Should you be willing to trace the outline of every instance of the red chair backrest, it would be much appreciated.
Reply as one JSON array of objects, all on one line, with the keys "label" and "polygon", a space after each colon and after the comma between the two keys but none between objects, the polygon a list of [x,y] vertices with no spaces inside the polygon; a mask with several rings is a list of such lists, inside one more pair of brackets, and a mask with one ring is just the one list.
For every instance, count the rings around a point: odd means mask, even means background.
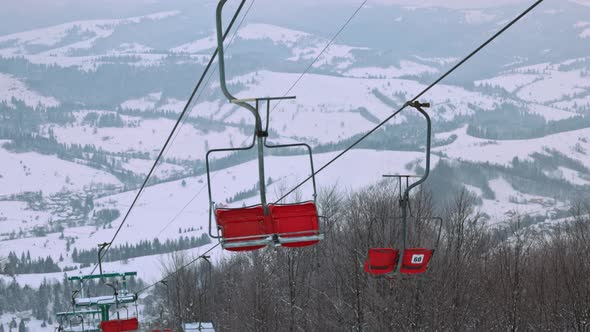
[{"label": "red chair backrest", "polygon": [[[316,206],[313,202],[305,202],[307,203],[283,205],[271,205],[269,206],[273,221],[274,231],[282,237],[288,238],[317,235],[319,232],[319,224]],[[319,242],[318,239],[313,241],[306,241],[282,244],[286,247],[301,247],[313,245]]]},{"label": "red chair backrest", "polygon": [[368,254],[368,258],[365,264],[365,272],[375,275],[385,274],[393,272],[395,269],[398,257],[398,251],[392,248],[370,248]]},{"label": "red chair backrest", "polygon": [[[316,207],[313,202],[306,202],[306,203],[283,205],[269,205],[270,215],[266,216],[261,205],[250,207],[234,209],[216,209],[217,224],[221,232],[223,239],[227,242],[233,242],[263,239],[270,235],[277,234],[281,237],[286,238],[293,238],[305,236],[310,236],[319,234],[319,220]],[[303,241],[281,244],[286,247],[302,247],[316,244],[319,240]],[[226,250],[237,251],[247,251],[259,249],[266,245],[254,245],[234,248],[226,248]]]},{"label": "red chair backrest", "polygon": [[139,326],[137,318],[129,318],[131,319],[115,320],[105,321],[101,322],[101,327],[104,332],[117,332],[134,331],[138,330]]},{"label": "red chair backrest", "polygon": [[[216,209],[217,222],[218,226],[221,230],[223,238],[228,242],[232,242],[248,240],[254,240],[261,239],[268,235],[273,233],[272,219],[268,216],[264,216],[264,211],[262,206],[257,206],[235,209]],[[263,244],[258,246],[252,246],[236,248],[227,248],[227,250],[236,251],[246,251],[259,249],[265,246]]]},{"label": "red chair backrest", "polygon": [[409,248],[404,251],[402,260],[401,273],[404,274],[420,274],[424,273],[427,269],[428,264],[431,258],[434,251],[429,249],[421,248]]}]

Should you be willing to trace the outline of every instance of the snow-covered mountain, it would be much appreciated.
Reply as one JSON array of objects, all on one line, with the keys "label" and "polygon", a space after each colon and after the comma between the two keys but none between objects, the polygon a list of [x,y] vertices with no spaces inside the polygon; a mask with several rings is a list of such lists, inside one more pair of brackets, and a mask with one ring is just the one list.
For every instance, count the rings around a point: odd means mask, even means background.
[{"label": "snow-covered mountain", "polygon": [[[198,14],[172,3],[161,11],[122,18],[79,20],[0,36],[0,257],[27,252],[34,258],[50,256],[60,268],[78,268],[83,264],[72,257],[73,251],[91,250],[100,242],[109,241],[168,134],[216,45],[214,36],[212,3],[207,2]],[[543,4],[457,73],[430,91],[422,100],[431,102],[435,145],[432,178],[428,185],[440,202],[458,188],[465,187],[478,196],[481,209],[493,224],[524,212],[551,218],[590,187],[589,133],[590,123],[590,7],[580,1]],[[345,2],[332,12],[319,5],[318,11],[304,16],[302,10],[270,16],[256,14],[257,6],[227,43],[229,88],[239,97],[296,95],[298,99],[273,105],[270,140],[274,143],[307,142],[316,149],[316,169],[407,101],[509,20],[526,4],[520,3],[474,9],[373,3],[361,12],[323,54],[323,48],[354,8]],[[246,145],[252,138],[252,116],[222,98],[216,72],[211,72],[152,180],[116,241],[131,245],[150,240],[176,240],[179,236],[200,237],[208,228],[208,204],[203,162],[207,149]],[[420,173],[423,163],[424,121],[408,109],[318,176],[318,186],[355,190],[380,181],[382,173]],[[255,203],[255,164],[250,156],[219,155],[213,177],[215,201],[237,206]],[[274,156],[267,161],[267,176],[273,180],[268,192],[275,198],[309,175],[305,155]],[[106,264],[108,268],[139,268],[166,257],[163,253]],[[62,272],[44,275],[18,275],[19,282],[38,285],[44,277],[61,278]],[[153,264],[141,277],[149,281],[160,277],[160,270]],[[202,252],[212,244],[188,249],[190,253]],[[319,54],[308,75],[299,76]],[[310,197],[309,188],[304,186],[300,195]]]}]

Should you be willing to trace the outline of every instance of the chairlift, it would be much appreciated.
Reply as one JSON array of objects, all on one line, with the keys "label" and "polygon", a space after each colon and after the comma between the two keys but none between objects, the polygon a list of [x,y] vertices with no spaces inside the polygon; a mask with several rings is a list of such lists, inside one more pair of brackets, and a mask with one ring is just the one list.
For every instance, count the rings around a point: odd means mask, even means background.
[{"label": "chairlift", "polygon": [[57,320],[59,324],[59,331],[68,332],[101,332],[101,329],[99,328],[100,322],[100,310],[80,310],[78,311],[74,310],[72,311],[64,312],[60,312],[56,313]]},{"label": "chairlift", "polygon": [[137,305],[136,301],[138,296],[135,296],[133,303],[135,307],[135,315],[130,317],[129,313],[129,309],[126,305],[121,307],[126,310],[126,317],[121,319],[119,303],[120,304],[118,296],[115,290],[115,301],[116,319],[108,320],[103,320],[101,323],[101,327],[104,332],[113,332],[136,331],[139,329],[138,314]]},{"label": "chairlift", "polygon": [[[430,170],[431,136],[431,121],[429,115],[422,109],[431,105],[429,104],[423,104],[418,101],[406,104],[416,109],[425,117],[427,125],[426,165],[424,174],[414,183],[410,184],[409,178],[416,176],[408,175],[387,175],[383,177],[397,177],[399,181],[400,193],[401,195],[402,179],[406,180],[406,187],[404,193],[400,198],[400,202],[402,210],[402,248],[399,250],[392,248],[370,248],[368,252],[368,256],[364,267],[366,272],[372,275],[377,276],[390,274],[413,275],[424,274],[426,271],[435,249],[407,247],[407,222],[409,203],[409,192],[426,180],[429,174]],[[438,235],[435,247],[436,248],[440,239],[440,233],[442,229],[442,218],[429,218],[429,220],[439,221]]]},{"label": "chairlift", "polygon": [[[220,0],[216,12],[216,20],[220,82],[220,86],[224,95],[233,103],[250,111],[255,118],[255,130],[251,145],[241,148],[226,148],[209,150],[206,155],[206,166],[209,200],[210,204],[209,221],[209,235],[213,238],[219,239],[223,248],[230,251],[250,251],[259,249],[269,245],[293,248],[311,246],[323,239],[323,235],[320,231],[320,226],[316,203],[317,195],[315,177],[311,147],[304,143],[274,145],[268,144],[267,140],[270,118],[270,104],[275,101],[296,99],[292,96],[252,98],[246,99],[238,99],[229,92],[226,84],[222,21],[222,11],[227,0]],[[210,154],[218,152],[232,152],[252,150],[257,148],[258,172],[258,183],[260,194],[260,204],[252,206],[239,208],[223,208],[216,205],[212,197]],[[292,148],[295,147],[304,148],[309,156],[313,189],[313,200],[291,204],[272,204],[267,201],[265,177],[264,156],[265,149]],[[266,123],[263,129],[260,108],[266,106]],[[213,234],[212,219],[216,218],[217,234]]]},{"label": "chairlift", "polygon": [[[122,289],[120,294],[116,286],[108,283],[103,283],[112,288],[114,292],[116,319],[110,320],[103,320],[101,323],[102,332],[116,332],[137,331],[139,328],[137,304],[137,295],[128,292],[126,288]],[[129,312],[129,308],[125,305],[121,307],[126,310],[126,318],[121,318],[120,316],[120,304],[126,304],[133,302],[135,309],[135,315],[130,318]],[[102,299],[97,301],[99,305],[113,305],[112,301],[109,299]]]},{"label": "chairlift", "polygon": [[[101,253],[111,244],[107,243],[99,244],[98,257],[99,274],[95,274],[67,277],[74,284],[79,283],[80,289],[73,292],[72,301],[74,308],[97,308],[100,315],[100,325],[103,332],[112,332],[135,331],[139,329],[137,303],[137,294],[130,292],[127,288],[127,279],[137,275],[137,272],[108,273],[104,273],[102,267]],[[82,284],[85,281],[99,279],[102,284],[111,288],[114,294],[112,295],[90,297],[85,294]],[[125,304],[134,304],[135,308],[135,316],[130,318],[128,308]],[[119,308],[120,304],[127,312],[127,317],[124,319],[120,319]],[[110,309],[115,305],[117,320],[110,320]],[[107,279],[111,279],[115,282],[107,282]]]},{"label": "chairlift", "polygon": [[139,329],[139,325],[137,317],[132,317],[134,318],[121,319],[106,321],[101,322],[101,327],[103,332],[117,332],[136,331]]}]

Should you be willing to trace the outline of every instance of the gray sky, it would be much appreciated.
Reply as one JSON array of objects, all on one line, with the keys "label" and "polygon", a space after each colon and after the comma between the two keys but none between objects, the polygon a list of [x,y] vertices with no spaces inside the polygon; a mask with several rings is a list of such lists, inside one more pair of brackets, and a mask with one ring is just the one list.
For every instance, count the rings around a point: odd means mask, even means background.
[{"label": "gray sky", "polygon": [[[0,22],[0,35],[57,24],[69,21],[86,19],[119,18],[150,13],[157,11],[173,9],[188,10],[198,10],[197,7],[205,3],[214,4],[218,0],[50,0],[0,0],[2,4],[2,18]],[[459,9],[486,8],[509,5],[526,6],[536,0],[368,0],[368,6],[391,5],[399,5],[415,7],[441,7]],[[326,5],[355,6],[363,1],[361,0],[256,0],[256,8],[259,12],[265,8],[269,9],[266,14],[272,15],[286,8],[300,7],[311,8],[319,4]],[[545,5],[550,4],[554,6],[567,1],[590,6],[590,0],[560,0],[554,1],[548,0]],[[232,3],[237,3],[239,0],[228,0]]]}]

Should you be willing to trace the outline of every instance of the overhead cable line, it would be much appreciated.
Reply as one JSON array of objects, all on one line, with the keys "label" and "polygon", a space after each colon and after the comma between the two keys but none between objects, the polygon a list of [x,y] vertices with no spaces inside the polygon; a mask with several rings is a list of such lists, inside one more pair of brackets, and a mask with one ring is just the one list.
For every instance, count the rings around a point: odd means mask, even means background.
[{"label": "overhead cable line", "polygon": [[[512,26],[519,21],[545,0],[538,0],[500,30],[473,51],[422,91],[371,130],[365,134],[351,145],[344,150],[311,175],[280,198],[274,203],[278,203],[296,190],[313,177],[322,171],[369,136],[402,111],[411,103],[417,100],[470,59]],[[310,66],[302,73],[289,89],[288,94],[301,79],[311,68],[323,53],[358,12],[367,1],[365,0],[343,26],[329,42],[326,46],[314,60]],[[219,245],[218,244],[209,249],[202,255],[194,259],[169,275],[177,273],[204,256]],[[214,55],[209,63],[205,72],[198,83],[200,84],[212,62],[215,55],[217,55],[217,48]],[[225,38],[236,17],[234,16],[230,25],[224,36]],[[142,292],[158,284],[155,283],[139,291]],[[185,109],[181,114],[182,118],[188,107],[188,102]],[[172,135],[173,131],[166,143],[165,148]],[[239,11],[243,5],[243,1],[238,10]],[[191,98],[196,94],[196,88]],[[123,224],[122,223],[116,235]],[[129,210],[126,217],[128,216]]]},{"label": "overhead cable line", "polygon": [[[245,13],[232,36],[225,51],[229,50],[235,39],[238,31],[243,24],[250,11],[256,0],[252,0]],[[208,85],[212,77],[216,73],[217,69],[216,66],[209,75],[206,81],[204,87]],[[184,125],[183,121],[178,130],[177,130],[175,135],[170,144],[170,145],[174,143]],[[195,102],[199,100],[203,93],[203,88],[194,100]],[[186,115],[188,117],[191,113],[193,109],[189,109]],[[214,59],[217,54],[217,50],[216,50],[212,59]],[[229,33],[229,28],[228,31]]]},{"label": "overhead cable line", "polygon": [[[300,75],[289,88],[284,94],[283,97],[287,96],[291,91],[299,82],[309,71],[317,61],[325,52],[331,45],[340,34],[348,25],[359,12],[367,2],[369,0],[364,0],[347,20],[334,35],[325,46],[317,55],[314,59],[308,66]],[[272,111],[282,102],[281,98],[275,105],[271,111]]]},{"label": "overhead cable line", "polygon": [[[364,0],[357,8],[353,13],[344,23],[331,38],[328,42],[318,54],[310,63],[306,68],[302,74],[297,78],[291,86],[284,94],[285,97],[299,82],[303,77],[313,66],[326,51],[340,34],[347,26],[358,13],[367,2],[369,0]],[[204,185],[185,205],[170,221],[160,232],[160,235],[178,216],[199,196],[206,186]],[[273,106],[272,111],[279,105],[282,100],[279,100],[278,103]],[[255,0],[254,0],[248,9],[245,15],[247,15]],[[212,180],[220,173],[218,172],[212,175]],[[249,139],[245,139],[241,145],[245,144]],[[214,70],[209,77],[208,81],[213,73],[218,69],[214,69]],[[243,22],[243,18],[238,27],[239,28]],[[233,36],[230,42],[230,46],[233,40]]]},{"label": "overhead cable line", "polygon": [[194,263],[199,259],[208,259],[208,258],[207,254],[220,245],[220,243],[217,243],[202,254],[195,258],[190,261],[167,275],[162,279],[143,288],[139,290],[136,294],[142,293],[143,292],[153,287],[159,283],[166,280],[170,277],[178,273],[182,270],[186,268],[190,265]]},{"label": "overhead cable line", "polygon": [[417,100],[470,59],[507,30],[545,0],[538,0],[500,30],[455,65],[422,91],[402,106],[395,112],[389,116],[368,132],[363,135],[352,144],[333,158],[312,174],[277,200],[274,204],[277,204],[299,188],[316,175],[321,172],[342,156],[353,148],[402,111],[411,103]]},{"label": "overhead cable line", "polygon": [[[316,175],[358,144],[398,114],[407,107],[408,103],[415,101],[452,73],[494,40],[519,21],[542,2],[545,0],[538,0],[531,6],[510,22],[490,38],[473,51],[430,85],[395,112],[384,120],[374,128],[368,132],[339,154],[291,190],[276,201],[278,203],[311,179],[313,175]],[[313,65],[356,15],[367,1],[363,1],[353,14],[337,32],[334,36],[306,69],[290,87],[285,94],[286,95],[294,88],[305,74],[311,69]],[[199,191],[185,206],[181,211],[185,209],[198,195],[202,191]],[[198,258],[191,262],[197,261]]]},{"label": "overhead cable line", "polygon": [[[218,48],[216,48],[196,85],[191,94],[184,108],[159,153],[155,161],[147,175],[124,217],[117,229],[109,244],[102,253],[101,258],[105,255],[112,245],[121,230],[149,180],[170,142],[173,137],[174,133],[180,124],[183,117],[188,110],[192,102],[215,58],[218,52]],[[246,0],[242,0],[238,8],[232,18],[222,38],[225,40],[237,18]],[[90,274],[92,274],[96,271],[98,264],[96,264]]]},{"label": "overhead cable line", "polygon": [[[179,211],[160,231],[157,236],[161,235],[185,210],[200,194],[206,187],[204,184],[199,190]],[[252,7],[256,0],[253,0],[250,4],[241,20],[236,29],[226,48],[226,51],[229,50],[236,36],[238,31],[244,22]],[[206,86],[217,70],[215,67],[205,82]],[[198,100],[203,92],[201,88],[201,91],[195,100]],[[172,140],[173,143],[179,133],[180,129]],[[214,179],[218,173],[215,173],[212,178]],[[189,110],[188,113],[190,114],[192,110]]]},{"label": "overhead cable line", "polygon": [[[303,77],[313,66],[326,51],[340,34],[358,13],[367,2],[369,0],[364,0],[353,13],[337,31],[323,48],[306,68],[303,72],[285,93],[286,96],[299,82]],[[137,293],[140,293],[154,286],[158,283],[164,280],[178,271],[187,267],[204,256],[220,244],[218,243],[203,254],[183,266],[163,279],[144,288]],[[159,233],[160,234],[195,200],[205,187],[204,185],[184,206]],[[255,0],[254,0],[248,8],[244,17],[238,25],[238,30],[250,10]],[[234,35],[230,41],[230,45],[233,41]],[[209,77],[207,81],[208,82],[214,72]],[[212,176],[214,177],[219,173],[217,173]],[[273,109],[277,107],[278,103]],[[242,144],[243,144],[247,141],[245,140]],[[217,53],[217,49],[216,51],[215,56]],[[199,95],[197,99],[201,96]]]}]

